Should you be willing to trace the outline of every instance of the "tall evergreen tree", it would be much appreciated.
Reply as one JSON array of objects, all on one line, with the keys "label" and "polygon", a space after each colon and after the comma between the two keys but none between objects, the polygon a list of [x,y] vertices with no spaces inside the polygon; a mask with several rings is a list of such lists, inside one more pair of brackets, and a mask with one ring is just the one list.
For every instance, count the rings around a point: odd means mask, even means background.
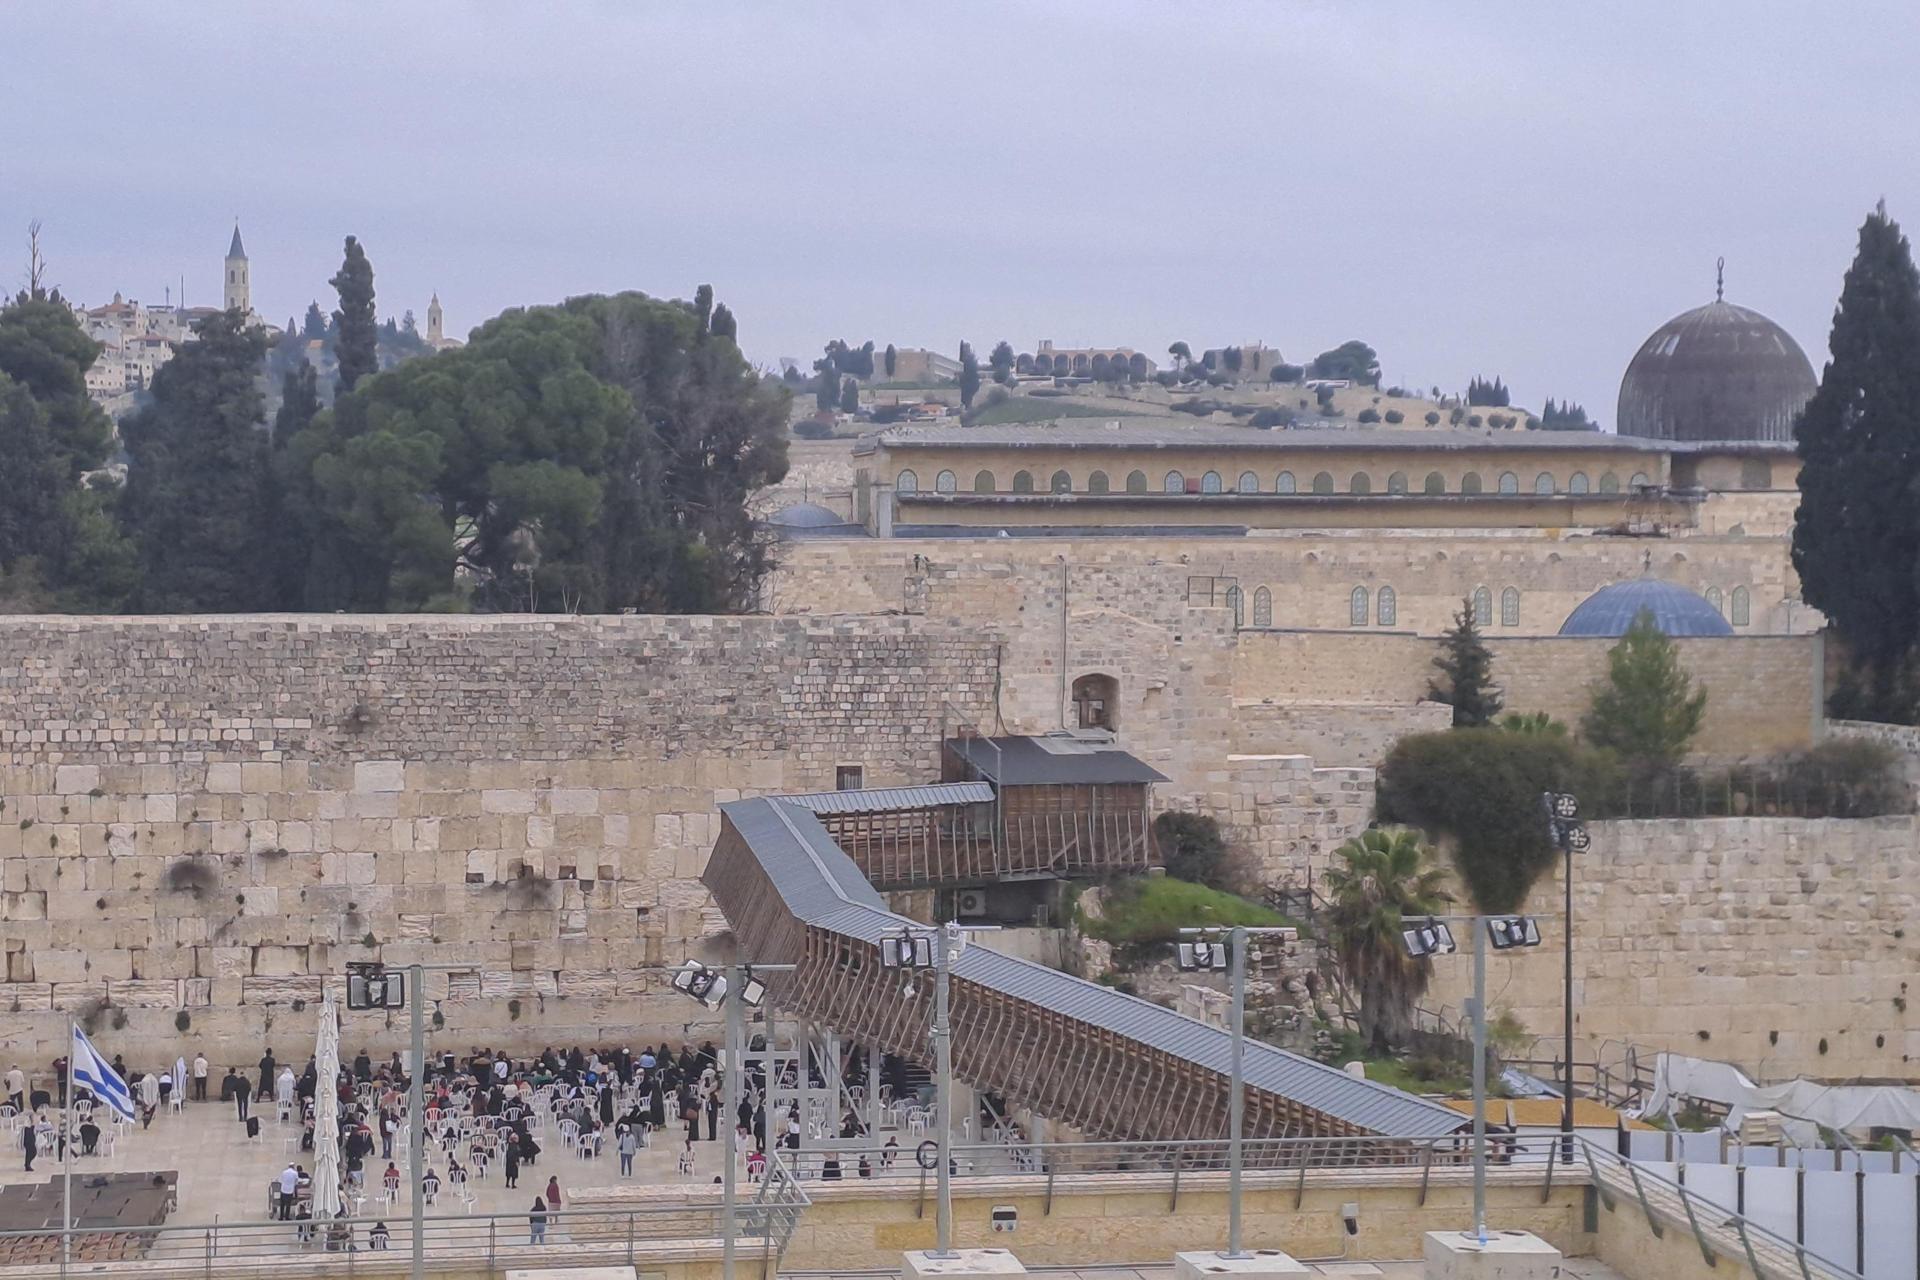
[{"label": "tall evergreen tree", "polygon": [[1807,602],[1826,612],[1883,698],[1920,634],[1920,409],[1920,283],[1908,242],[1881,203],[1862,225],[1855,259],[1846,274],[1830,337],[1831,356],[1818,389],[1796,424],[1801,499],[1793,535],[1792,557]]},{"label": "tall evergreen tree", "polygon": [[254,378],[265,352],[265,339],[236,309],[212,315],[196,326],[197,341],[186,344],[154,377],[151,405],[125,423],[130,478],[122,508],[125,525],[138,549],[142,575],[133,605],[145,612],[231,612],[258,609],[266,602],[263,503],[268,445],[262,422],[264,408]]},{"label": "tall evergreen tree", "polygon": [[1432,663],[1441,673],[1441,679],[1430,682],[1428,698],[1453,706],[1455,728],[1483,726],[1492,723],[1502,709],[1504,699],[1491,682],[1492,655],[1477,630],[1472,602],[1464,598],[1454,625],[1440,639],[1440,652]]},{"label": "tall evergreen tree", "polygon": [[962,341],[960,345],[959,354],[960,371],[959,378],[959,390],[963,407],[970,408],[973,398],[977,393],[981,383],[979,363],[969,342]]},{"label": "tall evergreen tree", "polygon": [[55,452],[69,481],[77,481],[83,472],[100,467],[108,453],[113,433],[110,420],[88,395],[84,376],[101,352],[101,345],[87,336],[70,308],[45,291],[39,298],[25,292],[0,310],[0,370],[26,389],[46,415],[49,447]]},{"label": "tall evergreen tree", "polygon": [[710,333],[714,336],[737,342],[737,322],[733,314],[725,304],[717,304],[713,311],[710,323]]},{"label": "tall evergreen tree", "polygon": [[853,414],[857,412],[859,404],[859,384],[853,377],[843,379],[839,407],[842,412],[849,414]]},{"label": "tall evergreen tree", "polygon": [[300,337],[307,339],[325,339],[329,332],[329,323],[326,315],[319,307],[317,301],[311,301],[301,324]]},{"label": "tall evergreen tree", "polygon": [[989,363],[993,380],[997,383],[1006,384],[1011,380],[1015,359],[1015,354],[1009,342],[1002,340],[995,345],[990,354]]},{"label": "tall evergreen tree", "polygon": [[1641,610],[1621,640],[1609,652],[1608,674],[1593,686],[1591,706],[1581,729],[1591,745],[1612,750],[1635,769],[1656,769],[1677,764],[1702,722],[1707,701],[1706,688],[1694,689],[1691,678],[1680,665],[1675,643],[1658,628],[1650,611]]},{"label": "tall evergreen tree", "polygon": [[376,318],[373,270],[363,248],[354,236],[347,236],[342,267],[329,282],[339,296],[340,306],[333,314],[333,331],[338,369],[338,393],[350,393],[361,378],[378,372],[379,327]]},{"label": "tall evergreen tree", "polygon": [[891,378],[895,375],[897,364],[897,352],[895,346],[889,342],[884,352],[884,366],[886,377]]},{"label": "tall evergreen tree", "polygon": [[304,359],[284,374],[281,403],[273,422],[263,504],[270,528],[264,553],[268,563],[268,593],[273,609],[298,612],[307,606],[307,578],[317,542],[324,538],[314,507],[312,486],[299,460],[289,453],[288,444],[311,426],[321,410],[316,369]]}]

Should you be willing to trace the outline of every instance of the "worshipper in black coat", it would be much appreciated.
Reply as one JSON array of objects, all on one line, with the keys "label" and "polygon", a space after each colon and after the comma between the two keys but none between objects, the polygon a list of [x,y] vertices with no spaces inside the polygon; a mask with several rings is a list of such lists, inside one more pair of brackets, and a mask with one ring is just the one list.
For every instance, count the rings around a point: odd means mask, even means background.
[{"label": "worshipper in black coat", "polygon": [[704,1109],[707,1117],[708,1137],[709,1141],[717,1140],[717,1120],[721,1104],[718,1086],[706,1096]]},{"label": "worshipper in black coat", "polygon": [[615,1108],[614,1090],[610,1087],[602,1087],[599,1092],[599,1117],[602,1124],[607,1125],[611,1124],[614,1118]]},{"label": "worshipper in black coat", "polygon": [[649,1099],[650,1113],[649,1117],[652,1127],[656,1129],[663,1129],[666,1123],[665,1093],[657,1081]]}]

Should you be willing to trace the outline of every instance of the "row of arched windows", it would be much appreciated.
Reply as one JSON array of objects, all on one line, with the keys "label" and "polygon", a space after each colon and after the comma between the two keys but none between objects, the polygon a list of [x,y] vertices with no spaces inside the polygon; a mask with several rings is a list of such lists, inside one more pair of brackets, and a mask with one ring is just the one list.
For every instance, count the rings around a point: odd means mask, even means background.
[{"label": "row of arched windows", "polygon": [[1707,601],[1727,618],[1731,625],[1738,627],[1751,625],[1751,598],[1749,590],[1743,586],[1736,587],[1724,597],[1720,587],[1710,586],[1703,593]]},{"label": "row of arched windows", "polygon": [[[1131,494],[1190,492],[1189,478],[1180,470],[1168,470],[1155,488],[1145,471],[1135,470],[1126,475],[1123,492]],[[1344,490],[1337,490],[1334,474],[1322,470],[1311,477],[1305,492],[1317,495],[1348,494],[1369,495],[1375,492],[1373,478],[1366,471],[1351,474]],[[1254,471],[1242,471],[1229,491],[1244,494],[1274,493],[1284,495],[1302,492],[1292,471],[1279,472],[1271,489],[1263,489],[1261,479]],[[1058,469],[1047,479],[1047,493],[1062,494],[1077,492],[1099,495],[1113,492],[1108,474],[1097,470],[1089,474],[1084,489],[1076,489],[1068,471]],[[1584,471],[1571,474],[1563,492],[1573,495],[1620,493],[1622,484],[1614,472],[1603,473],[1595,486]],[[1197,491],[1205,495],[1229,492],[1222,473],[1210,470],[1199,476]],[[1495,477],[1495,493],[1518,496],[1522,491],[1521,478],[1510,470]],[[1530,492],[1536,496],[1561,493],[1553,473],[1542,471],[1533,478]],[[1445,476],[1436,471],[1426,474],[1419,492],[1427,496],[1449,493]],[[1482,475],[1470,471],[1461,478],[1456,493],[1474,496],[1486,492]],[[1391,496],[1411,493],[1408,473],[1395,471],[1387,477],[1384,492]],[[1036,476],[1023,469],[1012,476],[1012,494],[1036,493]],[[972,492],[986,494],[998,492],[993,471],[981,469],[973,477]],[[951,470],[940,470],[935,479],[935,493],[956,494],[960,478]],[[896,474],[896,491],[902,494],[919,492],[917,473],[905,468]],[[1627,482],[1629,492],[1649,485],[1647,474],[1635,472]]]}]

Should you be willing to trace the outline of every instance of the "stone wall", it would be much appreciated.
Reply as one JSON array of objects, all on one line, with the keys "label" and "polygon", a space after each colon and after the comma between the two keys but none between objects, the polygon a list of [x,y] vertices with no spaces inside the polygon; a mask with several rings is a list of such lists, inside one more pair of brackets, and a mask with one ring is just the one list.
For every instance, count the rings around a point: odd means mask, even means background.
[{"label": "stone wall", "polygon": [[1240,754],[1305,755],[1322,767],[1373,767],[1379,763],[1395,741],[1404,735],[1442,730],[1452,726],[1453,709],[1447,704],[1425,701],[1408,704],[1294,701],[1279,702],[1238,699],[1233,705],[1233,727]]},{"label": "stone wall", "polygon": [[1251,857],[1266,882],[1304,884],[1324,868],[1330,851],[1366,827],[1373,817],[1375,774],[1373,768],[1319,768],[1309,757],[1293,755],[1230,755],[1226,759],[1218,790],[1206,794],[1202,806],[1218,820],[1229,843]]},{"label": "stone wall", "polygon": [[[1913,816],[1854,821],[1768,818],[1594,823],[1592,848],[1576,862],[1574,885],[1575,1030],[1585,1044],[1610,1041],[1728,1060],[1761,1077],[1920,1078],[1920,887],[1920,830]],[[1536,950],[1493,956],[1488,963],[1489,1009],[1511,1009],[1534,1034],[1555,1040],[1562,1015],[1563,886],[1556,873],[1538,882],[1525,909],[1539,918],[1546,944]],[[1428,1003],[1459,1010],[1470,987],[1471,965],[1463,937],[1460,955],[1436,962]]]},{"label": "stone wall", "polygon": [[[833,788],[838,764],[860,764],[875,786],[935,777],[944,706],[987,720],[999,659],[993,639],[906,618],[275,618],[8,620],[0,624],[0,926],[10,1047],[30,1062],[58,1053],[69,1014],[86,1014],[127,1054],[258,1044],[271,1033],[297,1044],[312,1032],[297,1014],[351,960],[472,965],[428,982],[451,1040],[530,1047],[685,1021],[684,1001],[655,998],[660,983],[641,966],[677,960],[725,927],[698,880],[717,828],[716,804],[748,793]],[[405,1020],[356,1014],[344,1033],[354,1046],[398,1047]]]},{"label": "stone wall", "polygon": [[[1709,693],[1707,715],[1694,749],[1709,756],[1746,756],[1805,746],[1813,740],[1819,709],[1821,642],[1820,636],[1737,636],[1677,640],[1682,665]],[[1433,672],[1434,640],[1405,634],[1377,633],[1358,636],[1342,632],[1240,632],[1235,650],[1234,693],[1240,699],[1323,700],[1410,705],[1424,695]],[[1508,711],[1542,711],[1575,726],[1590,704],[1590,685],[1604,674],[1612,640],[1604,639],[1489,635],[1494,680],[1502,687]]]}]

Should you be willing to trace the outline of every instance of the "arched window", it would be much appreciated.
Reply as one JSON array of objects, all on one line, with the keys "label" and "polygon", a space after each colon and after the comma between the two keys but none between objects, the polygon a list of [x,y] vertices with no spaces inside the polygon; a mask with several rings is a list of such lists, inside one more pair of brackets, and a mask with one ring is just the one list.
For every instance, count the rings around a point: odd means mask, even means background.
[{"label": "arched window", "polygon": [[1510,587],[1503,590],[1501,597],[1501,626],[1518,626],[1520,619],[1520,594],[1516,588]]},{"label": "arched window", "polygon": [[1483,585],[1475,589],[1472,596],[1473,619],[1476,625],[1484,627],[1492,624],[1492,598],[1490,590]]},{"label": "arched window", "polygon": [[980,470],[976,475],[974,482],[974,489],[975,493],[989,494],[995,492],[995,478],[992,472],[988,470]]},{"label": "arched window", "polygon": [[1539,495],[1552,495],[1555,491],[1555,484],[1553,476],[1548,472],[1541,472],[1536,477],[1534,484],[1534,494]]},{"label": "arched window", "polygon": [[1069,473],[1064,470],[1058,470],[1051,476],[1050,491],[1055,494],[1067,494],[1071,492],[1071,479]]},{"label": "arched window", "polygon": [[1568,490],[1569,494],[1584,495],[1589,492],[1589,480],[1585,473],[1577,471],[1570,476]]},{"label": "arched window", "polygon": [[943,494],[951,494],[957,491],[957,478],[954,472],[950,470],[941,470],[936,477],[936,492]]},{"label": "arched window", "polygon": [[1087,492],[1094,494],[1106,494],[1110,492],[1109,478],[1105,472],[1097,470],[1090,474],[1088,481]]},{"label": "arched window", "polygon": [[1618,477],[1610,471],[1602,474],[1598,486],[1598,491],[1602,494],[1618,494],[1620,486]]},{"label": "arched window", "polygon": [[1272,624],[1272,603],[1270,590],[1263,586],[1256,589],[1253,599],[1252,617],[1254,628],[1269,628]]},{"label": "arched window", "polygon": [[1704,593],[1704,597],[1716,610],[1724,615],[1722,591],[1716,586],[1709,586]]},{"label": "arched window", "polygon": [[1103,674],[1088,674],[1075,679],[1070,693],[1077,713],[1078,728],[1115,730],[1118,693],[1118,682],[1114,677]]},{"label": "arched window", "polygon": [[1502,495],[1515,495],[1519,492],[1517,475],[1510,472],[1505,472],[1500,475],[1498,482],[1498,492]]},{"label": "arched window", "polygon": [[1369,598],[1367,589],[1362,586],[1355,586],[1350,597],[1350,625],[1360,627],[1367,625],[1369,610]]},{"label": "arched window", "polygon": [[1743,459],[1741,466],[1740,482],[1743,489],[1756,490],[1770,489],[1772,483],[1771,466],[1767,459],[1759,457]]},{"label": "arched window", "polygon": [[1397,602],[1394,590],[1389,586],[1382,586],[1377,593],[1376,621],[1379,626],[1394,626],[1397,620]]},{"label": "arched window", "polygon": [[1628,483],[1631,490],[1638,490],[1647,487],[1650,482],[1648,477],[1645,473],[1635,472]]},{"label": "arched window", "polygon": [[1236,585],[1228,588],[1226,595],[1226,603],[1231,612],[1235,629],[1239,629],[1244,624],[1244,613],[1243,608],[1244,598],[1241,588]]},{"label": "arched window", "polygon": [[1371,493],[1369,476],[1363,472],[1353,474],[1350,480],[1349,492],[1358,495],[1365,495]]},{"label": "arched window", "polygon": [[1217,494],[1222,492],[1223,484],[1220,474],[1216,471],[1209,470],[1203,475],[1201,483],[1201,492],[1208,494]]},{"label": "arched window", "polygon": [[1275,493],[1280,494],[1290,495],[1297,493],[1297,484],[1294,475],[1289,471],[1283,471],[1277,476]]},{"label": "arched window", "polygon": [[1405,473],[1396,471],[1390,474],[1387,484],[1387,492],[1391,495],[1402,495],[1408,493],[1408,479]]},{"label": "arched window", "polygon": [[1469,472],[1462,478],[1460,493],[1464,495],[1478,495],[1483,492],[1482,481],[1478,473]]},{"label": "arched window", "polygon": [[1312,492],[1316,494],[1325,494],[1329,495],[1334,492],[1333,479],[1330,473],[1322,471],[1316,474],[1312,482]]},{"label": "arched window", "polygon": [[1259,483],[1257,475],[1251,471],[1245,471],[1240,474],[1237,483],[1237,492],[1245,494],[1259,493]]},{"label": "arched window", "polygon": [[1025,470],[1019,470],[1013,478],[1012,491],[1017,494],[1030,494],[1034,492],[1034,482],[1032,474]]},{"label": "arched window", "polygon": [[1743,627],[1750,625],[1751,619],[1750,593],[1746,587],[1735,587],[1731,594],[1731,625]]},{"label": "arched window", "polygon": [[904,469],[896,474],[896,492],[900,494],[911,494],[917,492],[917,476],[911,469]]},{"label": "arched window", "polygon": [[1128,494],[1145,494],[1148,490],[1148,482],[1145,473],[1139,470],[1133,470],[1127,477],[1125,489]]},{"label": "arched window", "polygon": [[1445,493],[1445,480],[1442,474],[1436,471],[1428,474],[1425,479],[1422,492],[1429,495],[1440,495]]},{"label": "arched window", "polygon": [[1168,493],[1185,493],[1185,478],[1179,470],[1173,470],[1166,473],[1163,483],[1163,492]]}]

